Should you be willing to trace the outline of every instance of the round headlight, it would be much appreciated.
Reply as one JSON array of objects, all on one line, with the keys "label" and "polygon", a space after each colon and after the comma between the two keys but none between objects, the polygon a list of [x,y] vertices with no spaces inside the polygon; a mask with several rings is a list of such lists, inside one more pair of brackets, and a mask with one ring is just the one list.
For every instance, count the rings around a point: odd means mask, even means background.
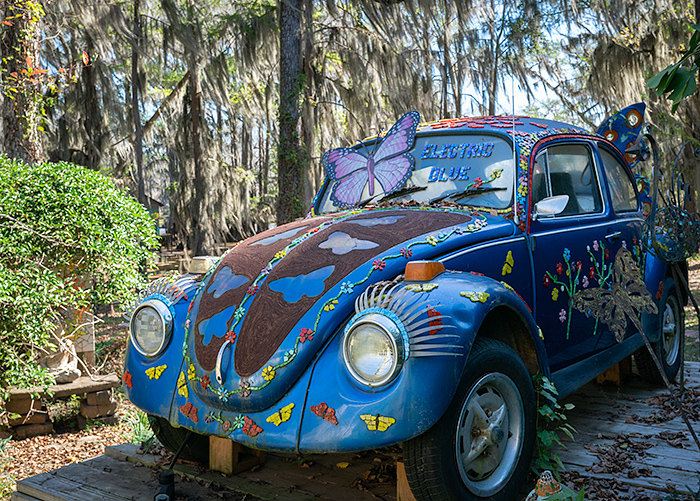
[{"label": "round headlight", "polygon": [[371,387],[380,386],[389,382],[396,376],[403,363],[404,347],[400,329],[393,320],[382,314],[372,313],[361,317],[350,323],[345,334],[343,354],[346,365],[349,371],[358,381]]},{"label": "round headlight", "polygon": [[152,357],[158,354],[166,344],[172,330],[172,324],[173,316],[169,309],[162,301],[155,299],[151,299],[146,301],[137,307],[131,318],[130,325],[131,340],[137,351],[146,356]]}]

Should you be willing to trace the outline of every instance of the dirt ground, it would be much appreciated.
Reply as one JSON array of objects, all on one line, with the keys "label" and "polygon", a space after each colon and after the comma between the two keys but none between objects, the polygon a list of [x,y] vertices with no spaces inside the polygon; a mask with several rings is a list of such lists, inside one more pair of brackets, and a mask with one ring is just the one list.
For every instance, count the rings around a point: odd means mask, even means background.
[{"label": "dirt ground", "polygon": [[[0,499],[4,496],[8,498],[15,481],[101,455],[105,446],[121,444],[127,442],[139,443],[148,432],[136,409],[125,397],[120,388],[116,393],[119,423],[113,426],[89,425],[87,430],[77,430],[78,403],[69,401],[49,405],[49,409],[54,423],[55,432],[49,435],[20,440],[9,439],[4,448],[0,447]],[[96,326],[96,340],[97,372],[101,374],[121,374],[127,331],[122,324],[121,314],[110,307],[96,313],[101,320]],[[700,360],[697,317],[691,303],[686,308],[686,346],[685,355],[687,360]],[[690,287],[700,302],[700,257],[690,262]],[[0,432],[0,439],[9,437],[8,432]]]}]

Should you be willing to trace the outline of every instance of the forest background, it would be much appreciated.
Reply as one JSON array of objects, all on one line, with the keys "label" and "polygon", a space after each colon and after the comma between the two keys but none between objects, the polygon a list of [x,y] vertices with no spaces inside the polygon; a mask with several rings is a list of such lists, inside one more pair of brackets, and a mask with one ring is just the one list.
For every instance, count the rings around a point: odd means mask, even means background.
[{"label": "forest background", "polygon": [[[683,56],[693,23],[700,21],[700,4],[673,0],[520,0],[516,2],[496,0],[253,0],[224,2],[219,0],[2,0],[0,7],[2,112],[1,153],[31,163],[62,160],[82,165],[113,178],[151,209],[157,200],[169,216],[166,230],[196,254],[214,254],[217,243],[239,240],[269,226],[303,216],[323,178],[320,156],[328,149],[352,143],[391,125],[403,113],[417,109],[424,120],[472,115],[524,113],[530,116],[565,120],[594,131],[606,115],[642,99],[649,105],[646,119],[663,148],[665,158],[672,163],[685,140],[700,137],[700,99],[696,94],[683,101],[676,112],[644,84],[648,78]],[[691,156],[683,165],[693,190],[698,184]]]}]

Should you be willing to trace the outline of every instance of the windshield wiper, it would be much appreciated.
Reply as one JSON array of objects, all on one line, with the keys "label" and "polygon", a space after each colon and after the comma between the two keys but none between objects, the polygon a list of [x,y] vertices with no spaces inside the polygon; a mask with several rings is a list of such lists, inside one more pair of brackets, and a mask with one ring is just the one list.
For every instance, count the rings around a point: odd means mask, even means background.
[{"label": "windshield wiper", "polygon": [[391,193],[387,195],[380,199],[378,203],[381,203],[385,201],[401,197],[402,196],[420,191],[423,191],[427,189],[427,187],[421,186],[414,186],[410,187],[406,187],[399,190]]},{"label": "windshield wiper", "polygon": [[446,194],[431,200],[430,199],[430,203],[436,203],[442,201],[446,199],[454,199],[456,200],[460,199],[465,198],[474,194],[482,194],[490,192],[507,190],[509,188],[503,187],[475,187],[473,188],[468,188],[465,190],[459,192]]}]

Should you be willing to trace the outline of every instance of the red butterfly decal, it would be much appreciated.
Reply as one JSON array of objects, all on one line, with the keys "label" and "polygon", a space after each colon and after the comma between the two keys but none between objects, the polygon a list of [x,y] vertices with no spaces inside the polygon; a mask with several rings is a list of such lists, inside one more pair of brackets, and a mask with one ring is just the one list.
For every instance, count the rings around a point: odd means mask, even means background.
[{"label": "red butterfly decal", "polygon": [[429,308],[427,312],[428,317],[440,317],[436,319],[429,322],[429,327],[437,327],[429,331],[429,335],[435,335],[442,326],[442,317],[440,312],[433,308]]},{"label": "red butterfly decal", "polygon": [[125,383],[127,387],[132,388],[132,375],[127,371],[125,371],[122,376],[122,379],[124,383]]},{"label": "red butterfly decal", "polygon": [[338,425],[338,421],[335,414],[335,409],[330,407],[324,402],[323,402],[315,406],[310,406],[310,410],[315,414],[336,426]]},{"label": "red butterfly decal", "polygon": [[190,401],[184,405],[179,407],[180,412],[182,412],[185,416],[190,418],[193,422],[197,423],[199,421],[198,414],[198,410]]},{"label": "red butterfly decal", "polygon": [[244,416],[244,425],[242,431],[249,436],[254,437],[263,431],[263,429],[257,425],[254,421],[247,416]]}]

